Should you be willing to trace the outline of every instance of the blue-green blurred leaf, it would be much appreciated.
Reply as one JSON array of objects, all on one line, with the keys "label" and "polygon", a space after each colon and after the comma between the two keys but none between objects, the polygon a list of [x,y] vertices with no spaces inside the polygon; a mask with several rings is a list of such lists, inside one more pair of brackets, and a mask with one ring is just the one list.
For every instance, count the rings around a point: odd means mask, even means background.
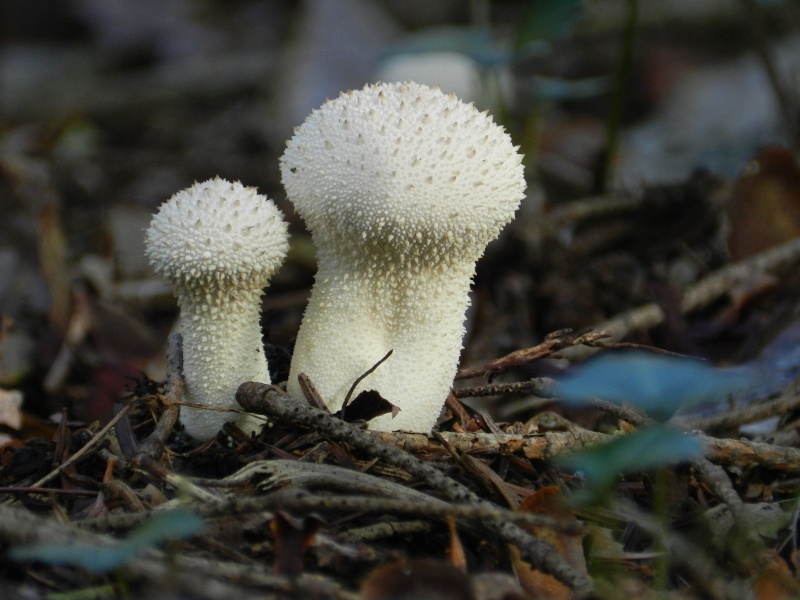
[{"label": "blue-green blurred leaf", "polygon": [[746,368],[718,369],[698,360],[640,352],[625,352],[604,354],[571,371],[554,386],[554,394],[567,403],[581,404],[597,398],[616,403],[629,403],[642,409],[655,419],[666,419],[672,416],[678,408],[722,400],[730,394],[754,385],[756,378],[754,371]]},{"label": "blue-green blurred leaf", "polygon": [[100,547],[81,544],[58,546],[54,546],[47,544],[37,544],[12,548],[9,552],[10,557],[17,560],[34,560],[53,565],[66,565],[77,566],[95,573],[105,573],[118,568],[134,555],[136,551],[122,543],[117,545]]},{"label": "blue-green blurred leaf", "polygon": [[700,456],[703,451],[703,446],[697,438],[676,430],[660,426],[646,429],[631,435],[620,436],[607,444],[585,450],[558,460],[559,466],[572,470],[581,472],[588,481],[590,494],[597,496],[608,490],[620,475],[640,471],[647,471],[676,464]]},{"label": "blue-green blurred leaf", "polygon": [[552,40],[568,36],[574,29],[582,14],[582,0],[530,0],[527,16],[518,33],[518,47],[539,40]]},{"label": "blue-green blurred leaf", "polygon": [[101,573],[112,571],[122,566],[125,562],[145,549],[156,545],[169,539],[182,539],[199,533],[204,525],[203,520],[195,514],[180,509],[159,514],[136,528],[128,537],[113,545],[97,546],[82,544],[73,544],[60,546],[48,544],[37,544],[12,548],[8,553],[11,558],[19,560],[35,560],[49,564],[78,566],[92,572]]},{"label": "blue-green blurred leaf", "polygon": [[169,539],[183,539],[199,533],[204,527],[203,519],[194,513],[178,509],[161,513],[150,519],[135,529],[127,539],[126,543],[141,548],[151,547]]}]

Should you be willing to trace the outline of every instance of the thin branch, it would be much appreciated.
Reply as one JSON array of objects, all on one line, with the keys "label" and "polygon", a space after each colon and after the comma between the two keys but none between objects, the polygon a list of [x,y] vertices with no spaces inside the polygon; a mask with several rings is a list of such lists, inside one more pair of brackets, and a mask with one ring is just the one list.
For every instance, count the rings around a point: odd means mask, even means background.
[{"label": "thin branch", "polygon": [[[486,455],[519,456],[533,460],[548,460],[584,449],[598,446],[614,440],[616,436],[585,430],[557,431],[534,434],[515,434],[459,433],[445,432],[440,434],[453,448],[462,453],[469,453],[473,456]],[[757,465],[780,472],[795,474],[800,473],[800,449],[744,440],[720,439],[696,433],[696,438],[704,445],[706,458],[718,464],[751,467]],[[433,457],[446,456],[446,452],[433,437],[425,434],[397,432],[371,432],[374,437],[415,454],[422,454]]]},{"label": "thin branch", "polygon": [[[287,489],[264,495],[241,497],[235,496],[191,506],[191,510],[202,517],[225,516],[267,512],[277,510],[295,511],[299,513],[320,512],[343,512],[411,515],[417,517],[444,519],[450,517],[481,522],[488,520],[507,522],[526,526],[544,527],[572,535],[580,533],[581,527],[578,523],[532,513],[518,512],[498,507],[447,503],[431,498],[427,500],[402,499],[357,495],[340,495],[316,494],[298,489]],[[92,519],[85,519],[76,523],[77,527],[103,530],[126,530],[138,525],[152,516],[152,510],[138,513],[128,513]]]},{"label": "thin branch", "polygon": [[[682,314],[687,314],[707,305],[739,284],[760,273],[779,270],[800,261],[800,237],[765,251],[740,262],[730,264],[714,272],[687,288],[682,298],[681,307]],[[660,324],[666,318],[662,309],[657,303],[650,303],[630,310],[595,325],[593,329],[611,332],[606,342],[617,342],[634,331],[648,330]],[[570,350],[570,358],[576,360],[585,359],[597,350],[593,347],[586,345]]]},{"label": "thin branch", "polygon": [[700,477],[729,509],[734,520],[738,526],[739,533],[744,537],[748,545],[746,553],[764,566],[764,554],[766,549],[763,541],[760,537],[755,520],[734,488],[730,479],[722,467],[714,464],[706,458],[702,458],[693,461],[693,465]]},{"label": "thin branch", "polygon": [[48,495],[52,494],[61,495],[90,496],[95,496],[99,494],[99,492],[95,490],[73,489],[30,487],[15,487],[0,487],[0,493],[19,494],[39,494]]},{"label": "thin branch", "polygon": [[459,388],[454,388],[452,391],[457,398],[462,398],[492,396],[497,396],[511,394],[535,394],[538,396],[549,397],[550,389],[554,383],[553,379],[545,377],[540,377],[521,382],[494,384],[479,386]]},{"label": "thin branch", "polygon": [[708,417],[686,417],[680,416],[673,419],[674,423],[687,430],[718,431],[727,431],[737,428],[742,425],[757,422],[771,417],[786,415],[800,408],[800,396],[793,388],[790,392],[782,394],[776,398],[765,402],[745,406],[741,408],[728,411],[721,414]]},{"label": "thin branch", "polygon": [[534,347],[518,350],[498,359],[492,361],[483,365],[463,368],[459,370],[455,377],[456,380],[495,374],[530,363],[536,360],[550,356],[563,349],[587,344],[610,337],[610,332],[601,330],[592,331],[579,335],[570,335],[571,330],[558,330],[548,335],[543,342]]},{"label": "thin branch", "polygon": [[339,533],[338,537],[350,542],[365,542],[398,536],[405,536],[431,532],[433,525],[428,520],[413,520],[411,521],[386,521],[362,527],[350,529]]},{"label": "thin branch", "polygon": [[40,487],[57,476],[67,468],[83,457],[93,448],[102,441],[119,420],[123,418],[133,406],[132,401],[126,405],[102,428],[82,447],[65,461],[52,471],[38,481],[26,487],[36,488]]}]

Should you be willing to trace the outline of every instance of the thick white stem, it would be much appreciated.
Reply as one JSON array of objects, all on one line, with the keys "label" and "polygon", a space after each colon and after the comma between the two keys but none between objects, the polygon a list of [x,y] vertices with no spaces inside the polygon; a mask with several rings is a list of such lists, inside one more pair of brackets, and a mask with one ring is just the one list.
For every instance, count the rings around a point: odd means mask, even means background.
[{"label": "thick white stem", "polygon": [[288,392],[295,397],[303,397],[296,378],[300,372],[309,375],[332,411],[339,410],[352,383],[392,349],[393,355],[358,385],[357,391],[374,389],[402,410],[394,419],[386,415],[370,422],[370,429],[386,431],[398,430],[430,432],[440,414],[457,369],[464,331],[464,315],[469,302],[469,290],[474,269],[473,259],[446,265],[417,265],[413,268],[386,268],[353,270],[351,258],[345,260],[321,251],[318,274],[296,343],[288,385]]},{"label": "thick white stem", "polygon": [[[179,290],[178,303],[181,309],[179,328],[183,336],[184,362],[184,376],[186,384],[185,399],[190,402],[221,409],[239,409],[235,396],[238,386],[245,381],[271,383],[263,347],[259,323],[261,290],[230,290],[216,295],[203,291]],[[180,420],[189,434],[198,439],[206,440],[213,438],[226,422],[233,421],[247,433],[258,431],[263,423],[253,415],[241,415],[231,411],[208,410],[182,406]]]}]

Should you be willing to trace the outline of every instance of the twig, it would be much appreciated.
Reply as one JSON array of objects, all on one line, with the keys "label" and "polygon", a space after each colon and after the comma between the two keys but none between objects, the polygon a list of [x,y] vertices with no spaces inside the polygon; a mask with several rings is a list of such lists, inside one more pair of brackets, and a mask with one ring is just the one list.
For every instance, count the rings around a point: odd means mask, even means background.
[{"label": "twig", "polygon": [[495,374],[520,366],[551,355],[561,350],[585,344],[590,344],[595,341],[610,337],[610,332],[601,330],[592,331],[579,335],[570,335],[571,330],[567,329],[554,332],[548,335],[543,342],[534,347],[518,350],[498,359],[492,361],[483,365],[463,368],[459,370],[455,377],[456,380]]},{"label": "twig", "polygon": [[[231,581],[230,585],[254,587],[277,594],[277,598],[317,598],[329,600],[361,600],[361,596],[355,593],[343,590],[339,584],[327,577],[317,574],[302,574],[296,578],[276,574],[254,561],[246,563],[221,561],[217,558],[208,559],[188,556],[181,556],[177,562],[182,569],[182,584],[193,592],[211,600],[222,598],[241,598],[242,591],[234,588],[224,593],[207,592],[204,588],[219,579]],[[174,568],[165,556],[161,561],[161,567],[152,574],[161,573],[161,581],[168,580]],[[251,598],[264,598],[264,594],[256,596],[247,595]]]},{"label": "twig", "polygon": [[693,465],[702,479],[729,509],[734,520],[738,526],[739,533],[746,539],[748,546],[746,554],[753,557],[763,567],[765,546],[759,535],[757,525],[739,495],[733,487],[729,477],[721,467],[712,463],[708,459],[702,458],[693,461]]},{"label": "twig", "polygon": [[431,531],[432,525],[429,521],[423,520],[413,520],[411,521],[398,521],[382,522],[362,527],[350,529],[339,533],[339,537],[350,542],[364,542],[387,538],[425,533]]},{"label": "twig", "polygon": [[145,455],[157,460],[162,456],[166,444],[166,440],[172,432],[179,416],[179,404],[170,404],[162,413],[158,420],[154,429],[139,447],[135,459],[138,460],[141,456]]},{"label": "twig", "polygon": [[27,487],[38,488],[54,478],[71,465],[83,457],[100,442],[101,442],[118,421],[126,415],[133,405],[132,401],[126,405],[102,428],[82,447],[56,468],[38,481]]},{"label": "twig", "polygon": [[479,386],[459,388],[454,388],[452,391],[457,398],[481,397],[488,396],[495,396],[520,393],[523,394],[535,394],[538,396],[549,397],[550,389],[554,383],[553,379],[545,377],[540,377],[521,382],[494,384]]},{"label": "twig", "polygon": [[703,418],[688,418],[680,416],[673,420],[675,424],[687,430],[718,431],[728,431],[745,424],[757,422],[775,416],[788,414],[800,408],[800,396],[795,389],[772,400],[757,404],[750,405],[717,415]]},{"label": "twig", "polygon": [[[480,432],[474,433],[458,433],[444,432],[440,434],[452,448],[461,453],[468,453],[473,456],[487,455],[496,456],[520,456],[535,460],[548,460],[586,448],[594,447],[611,441],[614,436],[585,430],[549,432],[541,434],[511,434],[499,435]],[[447,452],[437,441],[430,436],[423,434],[399,432],[372,432],[372,436],[414,454],[421,454],[433,457],[446,456]]]},{"label": "twig", "polygon": [[335,491],[343,493],[374,495],[407,501],[448,504],[446,502],[417,490],[393,481],[364,472],[332,465],[281,459],[271,459],[252,462],[224,479],[190,479],[193,484],[203,487],[209,487],[229,491],[242,495],[243,488],[251,494],[286,488],[313,490]]},{"label": "twig", "polygon": [[[535,434],[513,434],[459,433],[445,432],[440,434],[453,448],[462,453],[469,453],[474,456],[485,455],[521,456],[533,460],[548,460],[583,449],[599,446],[614,440],[616,436],[585,430],[572,431],[558,431]],[[698,434],[697,438],[705,447],[705,456],[717,464],[747,467],[756,465],[786,473],[800,473],[800,450],[793,448],[744,440],[720,439]],[[410,452],[434,456],[446,456],[446,451],[429,435],[400,432],[371,432],[372,436]]]},{"label": "twig", "polygon": [[165,396],[171,401],[178,402],[183,398],[185,389],[185,382],[183,374],[183,338],[181,333],[173,333],[168,337],[167,358],[167,377],[165,387]]},{"label": "twig", "polygon": [[589,404],[595,408],[637,427],[644,425],[651,425],[656,424],[654,420],[632,407],[624,406],[601,399],[595,398],[589,401]]},{"label": "twig", "polygon": [[298,383],[304,396],[311,406],[330,413],[324,400],[314,385],[308,377],[298,376]]},{"label": "twig", "polygon": [[[474,504],[479,507],[497,510],[495,506],[454,480],[447,477],[434,467],[395,447],[322,411],[310,408],[289,397],[278,388],[269,385],[248,382],[241,385],[236,396],[238,401],[247,411],[267,415],[287,423],[319,432],[337,441],[343,442],[372,456],[377,457],[396,467],[402,468],[434,489],[446,494],[452,501],[464,504]],[[586,597],[591,591],[591,581],[568,565],[564,559],[556,553],[550,544],[535,538],[517,526],[507,521],[488,520],[485,525],[508,543],[515,544],[536,568],[551,575],[575,591],[577,597]]]},{"label": "twig", "polygon": [[159,480],[170,485],[180,492],[194,498],[199,501],[209,504],[217,503],[221,501],[221,497],[215,495],[201,487],[196,485],[188,479],[170,471],[159,462],[145,454],[141,453],[134,462],[134,465],[140,468]]},{"label": "twig", "polygon": [[281,508],[306,512],[311,511],[343,511],[404,514],[422,517],[427,517],[467,519],[479,522],[486,521],[505,521],[519,525],[544,527],[572,535],[580,533],[582,528],[577,522],[562,520],[544,515],[514,511],[493,506],[486,501],[480,505],[468,504],[456,504],[448,502],[432,502],[432,498],[422,501],[350,495],[344,496],[313,495],[306,492],[287,490],[273,494],[274,498],[269,499],[265,496],[234,500],[225,506],[226,514],[233,512],[253,512],[264,509],[267,505],[270,509]]},{"label": "twig", "polygon": [[153,431],[140,445],[128,419],[119,420],[115,428],[116,434],[121,449],[127,459],[134,459],[141,455],[147,455],[154,459],[160,458],[166,445],[166,441],[175,425],[179,416],[180,406],[183,397],[185,385],[183,377],[183,339],[181,333],[174,333],[169,336],[167,354],[167,374],[164,395],[157,394],[153,397],[166,407],[159,418]]},{"label": "twig", "polygon": [[[519,525],[543,527],[573,535],[580,532],[580,525],[574,522],[560,520],[546,515],[514,511],[494,506],[487,502],[480,506],[471,504],[456,504],[437,500],[431,497],[423,499],[403,499],[358,495],[327,495],[315,494],[299,489],[284,489],[270,494],[255,496],[216,498],[190,507],[192,511],[203,517],[225,516],[281,510],[303,512],[353,512],[403,514],[418,517],[444,519],[451,517],[479,522],[489,520],[506,521]],[[83,528],[120,531],[130,529],[151,517],[153,510],[136,513],[127,513],[77,521],[76,526]]]},{"label": "twig", "polygon": [[[730,264],[714,272],[687,288],[682,298],[681,307],[682,314],[687,314],[708,304],[740,283],[757,274],[781,269],[800,260],[800,237],[770,249],[742,261]],[[606,341],[613,342],[621,340],[633,331],[648,330],[660,324],[666,318],[662,309],[657,303],[650,303],[622,313],[610,319],[595,325],[593,329],[611,332]],[[585,359],[596,351],[592,346],[574,347],[570,352],[570,358],[577,360]]]},{"label": "twig", "polygon": [[0,487],[0,493],[19,494],[39,494],[48,495],[52,494],[63,495],[90,496],[96,496],[99,492],[95,490],[72,489],[29,487],[13,487]]}]

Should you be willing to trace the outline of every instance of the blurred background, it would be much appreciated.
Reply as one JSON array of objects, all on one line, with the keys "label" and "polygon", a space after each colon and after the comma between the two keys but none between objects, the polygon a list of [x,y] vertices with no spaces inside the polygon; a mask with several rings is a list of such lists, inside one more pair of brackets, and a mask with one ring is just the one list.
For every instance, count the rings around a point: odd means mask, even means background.
[{"label": "blurred background", "polygon": [[442,88],[491,111],[525,152],[529,191],[516,219],[480,262],[462,364],[475,364],[539,342],[548,332],[565,327],[581,330],[634,306],[657,301],[669,316],[656,330],[640,333],[635,340],[728,363],[745,361],[796,318],[798,287],[792,276],[763,280],[689,319],[677,310],[681,290],[713,270],[796,236],[800,227],[800,178],[795,153],[800,102],[800,3],[788,0],[201,0],[0,0],[0,430],[16,436],[62,410],[74,419],[108,420],[113,403],[145,373],[156,381],[164,377],[164,344],[177,312],[170,289],[152,273],[143,254],[143,231],[160,203],[193,182],[218,176],[254,186],[275,200],[293,224],[293,251],[264,298],[264,330],[276,379],[285,378],[291,349],[314,274],[313,248],[279,183],[278,159],[293,128],[327,98],[377,80],[415,80]]}]

